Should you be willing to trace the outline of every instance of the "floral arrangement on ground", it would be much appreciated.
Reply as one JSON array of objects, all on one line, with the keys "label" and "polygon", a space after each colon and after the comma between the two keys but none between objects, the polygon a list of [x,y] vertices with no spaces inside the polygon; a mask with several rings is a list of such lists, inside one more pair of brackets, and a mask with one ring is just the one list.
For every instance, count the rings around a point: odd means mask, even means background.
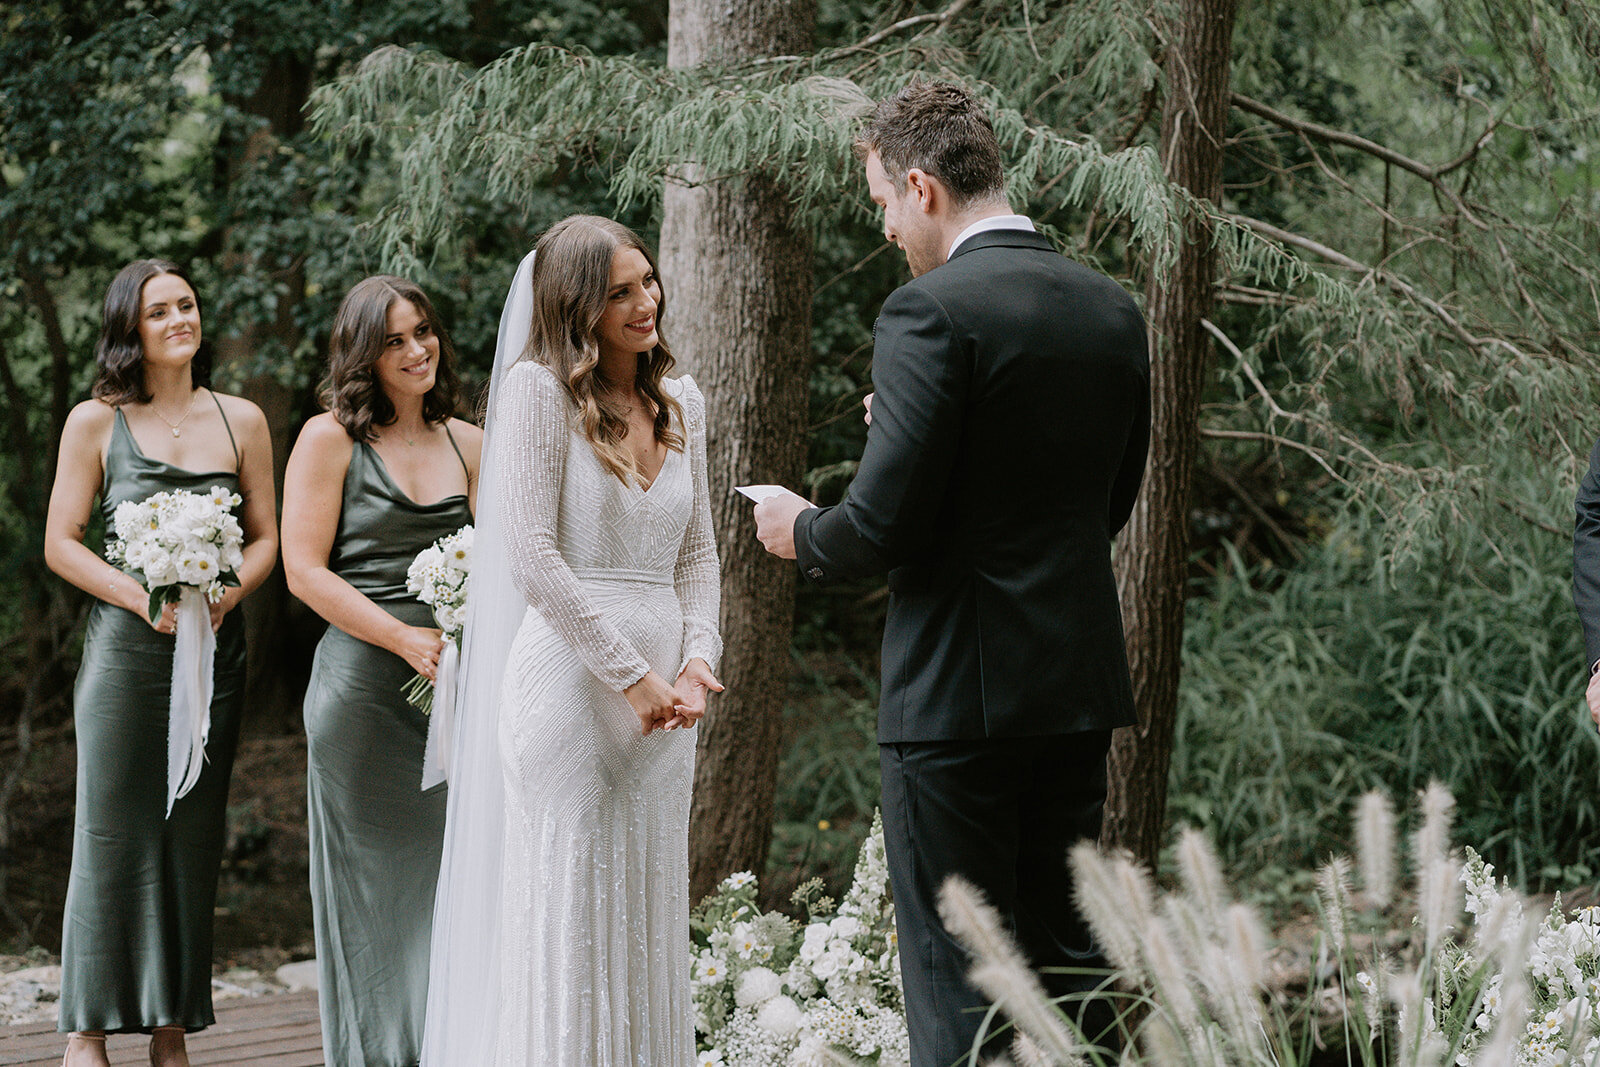
[{"label": "floral arrangement on ground", "polygon": [[791,899],[808,917],[803,923],[778,911],[762,912],[757,906],[757,879],[749,871],[731,875],[697,907],[691,921],[694,941],[693,988],[700,1067],[821,1067],[838,1063],[906,1067],[909,1057],[892,901],[889,897],[881,818],[875,814],[870,832],[861,847],[850,888],[837,909],[817,879],[800,886]]}]

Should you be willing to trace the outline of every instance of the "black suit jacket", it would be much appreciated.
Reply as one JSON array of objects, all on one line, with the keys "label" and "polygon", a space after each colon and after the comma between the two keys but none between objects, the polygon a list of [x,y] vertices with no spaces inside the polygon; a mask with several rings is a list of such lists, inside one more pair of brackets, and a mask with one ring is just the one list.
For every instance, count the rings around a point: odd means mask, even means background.
[{"label": "black suit jacket", "polygon": [[839,506],[802,512],[793,531],[801,574],[819,582],[889,571],[890,600],[884,637],[879,742],[1047,735],[1117,727],[1135,722],[1120,613],[1110,560],[1111,537],[1127,522],[1142,478],[1149,437],[1149,368],[1144,323],[1133,301],[1114,281],[1060,256],[1042,235],[1014,229],[981,232],[962,243],[948,262],[890,294],[875,327],[872,422],[857,475]]},{"label": "black suit jacket", "polygon": [[1600,440],[1591,453],[1589,469],[1579,486],[1575,504],[1576,515],[1574,537],[1573,589],[1574,598],[1584,633],[1587,661],[1591,666],[1600,660]]}]

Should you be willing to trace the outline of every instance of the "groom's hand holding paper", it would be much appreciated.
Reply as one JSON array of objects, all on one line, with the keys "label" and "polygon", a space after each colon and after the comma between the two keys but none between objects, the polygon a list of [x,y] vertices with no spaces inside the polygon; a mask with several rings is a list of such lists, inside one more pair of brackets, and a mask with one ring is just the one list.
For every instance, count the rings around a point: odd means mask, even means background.
[{"label": "groom's hand holding paper", "polygon": [[757,524],[757,537],[767,551],[781,559],[796,559],[793,535],[795,519],[800,513],[816,506],[804,498],[782,487],[761,485],[735,488],[757,502],[753,513]]}]

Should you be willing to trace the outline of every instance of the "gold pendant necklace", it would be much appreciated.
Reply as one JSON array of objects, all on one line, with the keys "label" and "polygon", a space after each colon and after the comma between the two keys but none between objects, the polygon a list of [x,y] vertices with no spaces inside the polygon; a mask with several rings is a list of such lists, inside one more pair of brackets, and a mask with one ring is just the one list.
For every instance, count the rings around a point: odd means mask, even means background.
[{"label": "gold pendant necklace", "polygon": [[153,399],[148,404],[150,410],[154,413],[170,428],[172,437],[177,438],[181,437],[181,426],[191,413],[198,395],[198,388],[191,391],[190,401],[182,416],[175,422],[167,418],[157,407]]}]

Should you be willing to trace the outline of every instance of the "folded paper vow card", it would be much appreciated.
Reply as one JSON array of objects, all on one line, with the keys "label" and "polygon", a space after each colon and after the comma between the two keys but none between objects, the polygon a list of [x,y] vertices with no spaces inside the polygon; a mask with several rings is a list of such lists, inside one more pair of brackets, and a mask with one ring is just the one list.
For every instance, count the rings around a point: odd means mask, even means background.
[{"label": "folded paper vow card", "polygon": [[735,486],[735,490],[755,502],[760,503],[770,498],[788,492],[783,486],[757,484],[759,485]]}]

